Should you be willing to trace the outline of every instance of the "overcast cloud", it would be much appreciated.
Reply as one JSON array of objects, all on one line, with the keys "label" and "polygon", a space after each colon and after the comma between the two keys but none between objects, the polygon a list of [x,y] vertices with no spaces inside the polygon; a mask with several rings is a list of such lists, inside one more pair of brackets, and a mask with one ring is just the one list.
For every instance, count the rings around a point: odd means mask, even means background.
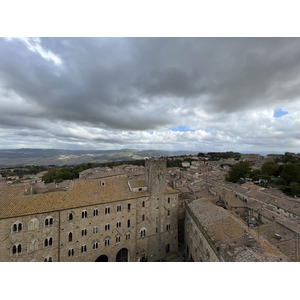
[{"label": "overcast cloud", "polygon": [[[0,44],[0,148],[25,148],[101,149],[140,148],[207,151],[234,151],[257,152],[261,151],[278,152],[290,151],[299,152],[300,138],[300,38],[20,38],[2,38]],[[287,113],[279,117],[274,112],[279,109]]]}]

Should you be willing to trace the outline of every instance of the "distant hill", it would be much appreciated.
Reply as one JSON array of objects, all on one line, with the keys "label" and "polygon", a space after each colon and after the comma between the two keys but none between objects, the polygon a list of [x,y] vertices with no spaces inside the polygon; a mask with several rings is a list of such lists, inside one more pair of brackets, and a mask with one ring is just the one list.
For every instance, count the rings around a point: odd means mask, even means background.
[{"label": "distant hill", "polygon": [[146,157],[174,156],[179,155],[198,154],[194,151],[175,151],[153,150],[124,149],[120,150],[73,150],[51,149],[6,149],[4,150],[0,150],[0,167],[12,167],[30,165],[55,165],[59,166],[66,165],[77,165],[83,163],[99,163],[116,161],[127,160],[134,160],[143,159]]}]

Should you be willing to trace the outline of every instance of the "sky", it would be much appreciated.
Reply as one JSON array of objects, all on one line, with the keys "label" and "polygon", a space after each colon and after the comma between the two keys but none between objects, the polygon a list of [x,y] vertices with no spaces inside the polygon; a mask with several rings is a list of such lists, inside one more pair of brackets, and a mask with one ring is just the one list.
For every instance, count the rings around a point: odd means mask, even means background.
[{"label": "sky", "polygon": [[0,149],[25,148],[93,149],[101,150],[122,148],[206,151],[235,151],[252,153],[267,152],[272,153],[299,152],[300,138],[300,38],[209,37],[183,38],[172,37],[144,38],[107,37],[99,38],[54,37],[40,38],[5,38],[0,39]]}]

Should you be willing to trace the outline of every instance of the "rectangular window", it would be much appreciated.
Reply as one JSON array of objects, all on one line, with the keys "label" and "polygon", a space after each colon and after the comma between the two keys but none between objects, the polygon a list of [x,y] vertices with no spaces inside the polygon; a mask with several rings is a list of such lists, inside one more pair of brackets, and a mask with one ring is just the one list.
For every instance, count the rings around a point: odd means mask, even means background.
[{"label": "rectangular window", "polygon": [[110,212],[110,207],[106,207],[105,210],[105,214],[109,214]]},{"label": "rectangular window", "polygon": [[87,211],[82,211],[82,218],[87,218]]},{"label": "rectangular window", "polygon": [[98,216],[98,209],[96,209],[98,208],[94,209],[93,214],[93,216]]},{"label": "rectangular window", "polygon": [[109,231],[110,227],[109,223],[108,225],[107,223],[105,226],[105,231]]},{"label": "rectangular window", "polygon": [[170,210],[168,209],[167,214],[169,217],[170,213]]},{"label": "rectangular window", "polygon": [[120,243],[120,236],[117,236],[116,239],[116,243]]},{"label": "rectangular window", "polygon": [[130,233],[127,233],[126,236],[126,240],[129,240],[130,238]]},{"label": "rectangular window", "polygon": [[142,215],[142,221],[146,220],[145,219],[145,215]]},{"label": "rectangular window", "polygon": [[93,228],[93,233],[98,233],[98,227],[96,226],[94,227]]},{"label": "rectangular window", "polygon": [[74,256],[74,249],[69,249],[68,251],[68,255],[69,257]]},{"label": "rectangular window", "polygon": [[121,222],[119,220],[116,225],[117,228],[120,228],[121,226]]},{"label": "rectangular window", "polygon": [[109,242],[110,240],[109,239],[105,239],[105,246],[109,246]]},{"label": "rectangular window", "polygon": [[127,206],[128,212],[129,212],[131,208],[131,204],[128,204]]},{"label": "rectangular window", "polygon": [[81,248],[81,253],[86,253],[87,249],[86,245],[83,245]]},{"label": "rectangular window", "polygon": [[117,212],[121,212],[121,205],[117,205]]},{"label": "rectangular window", "polygon": [[127,222],[127,226],[129,229],[130,225],[130,219],[128,219]]},{"label": "rectangular window", "polygon": [[86,236],[87,234],[87,230],[86,229],[82,229],[82,236]]}]

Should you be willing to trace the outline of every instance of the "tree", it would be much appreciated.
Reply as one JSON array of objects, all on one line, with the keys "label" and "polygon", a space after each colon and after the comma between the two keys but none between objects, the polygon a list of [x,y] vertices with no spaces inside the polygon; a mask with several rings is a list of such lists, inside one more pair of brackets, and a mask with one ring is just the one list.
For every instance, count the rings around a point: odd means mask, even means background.
[{"label": "tree", "polygon": [[250,172],[251,172],[250,166],[248,162],[241,162],[232,166],[227,175],[226,179],[227,181],[236,182],[241,178],[246,178],[244,177],[250,176]]},{"label": "tree", "polygon": [[280,167],[276,162],[272,161],[268,161],[263,164],[261,169],[263,174],[266,174],[270,176],[278,176],[279,174],[279,167]]}]

